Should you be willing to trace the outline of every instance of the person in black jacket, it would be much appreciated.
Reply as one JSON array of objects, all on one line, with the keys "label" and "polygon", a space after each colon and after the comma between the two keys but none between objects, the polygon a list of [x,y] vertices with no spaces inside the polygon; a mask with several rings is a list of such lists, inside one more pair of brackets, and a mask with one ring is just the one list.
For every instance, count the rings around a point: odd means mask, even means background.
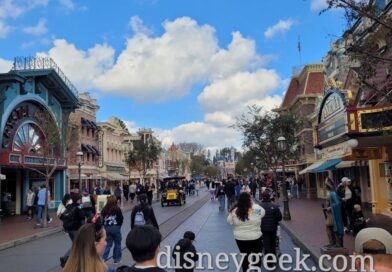
[{"label": "person in black jacket", "polygon": [[225,191],[227,198],[227,210],[230,211],[235,202],[235,183],[231,178],[227,183],[225,189],[226,189]]},{"label": "person in black jacket", "polygon": [[103,223],[106,231],[106,237],[107,244],[104,253],[103,257],[104,261],[108,261],[110,251],[114,241],[113,258],[114,264],[119,263],[121,259],[122,255],[121,244],[122,238],[121,231],[121,227],[123,223],[123,216],[122,212],[120,208],[117,204],[117,197],[112,195],[107,198],[107,202],[101,212],[101,215],[103,219]]},{"label": "person in black jacket", "polygon": [[[196,249],[194,245],[193,246],[193,242],[195,239],[195,234],[191,231],[186,231],[184,234],[183,238],[178,241],[174,247],[174,249],[172,255],[175,261],[175,266],[182,267],[179,269],[175,269],[175,272],[193,272],[196,265],[197,260],[198,262],[198,257]],[[184,255],[187,254],[187,259],[192,259],[193,263],[185,260]],[[188,268],[188,267],[192,267],[193,268]]]},{"label": "person in black jacket", "polygon": [[[72,242],[76,234],[79,229],[83,224],[85,215],[80,206],[80,201],[81,199],[79,194],[73,194],[70,201],[68,193],[63,198],[62,203],[64,207],[65,205],[65,210],[61,212],[59,217],[61,221],[62,219],[63,225],[63,229],[69,236]],[[69,249],[60,259],[61,266],[64,267],[69,255],[71,249]]]},{"label": "person in black jacket", "polygon": [[131,218],[131,229],[138,225],[151,225],[158,229],[159,231],[159,226],[156,219],[153,208],[147,203],[147,198],[146,194],[141,194],[139,198],[140,203],[137,205],[132,209]]},{"label": "person in black jacket", "polygon": [[276,248],[277,230],[279,222],[282,220],[282,214],[278,206],[271,203],[270,194],[268,190],[265,190],[262,195],[263,199],[261,205],[265,211],[265,215],[262,220],[261,228],[263,235],[264,254],[270,254],[268,253],[276,254]]}]

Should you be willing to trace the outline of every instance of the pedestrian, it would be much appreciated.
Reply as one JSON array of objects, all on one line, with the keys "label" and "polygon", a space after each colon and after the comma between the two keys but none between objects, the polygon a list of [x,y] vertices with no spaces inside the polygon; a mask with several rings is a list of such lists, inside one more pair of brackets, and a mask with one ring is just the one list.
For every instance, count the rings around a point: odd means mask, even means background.
[{"label": "pedestrian", "polygon": [[209,185],[209,190],[211,197],[211,201],[215,200],[215,188],[216,190],[215,186],[215,182],[213,182],[211,181]]},{"label": "pedestrian", "polygon": [[244,184],[241,189],[241,193],[245,192],[250,194],[251,192],[251,190],[249,186],[248,181],[245,181]]},{"label": "pedestrian", "polygon": [[2,202],[1,206],[3,210],[3,214],[6,216],[10,216],[9,202],[11,201],[11,195],[6,189],[3,193],[2,199],[1,203]]},{"label": "pedestrian", "polygon": [[269,190],[265,190],[262,194],[262,201],[261,206],[265,211],[265,215],[262,220],[261,228],[263,236],[264,255],[271,254],[276,255],[277,233],[279,223],[282,219],[282,214],[278,206],[273,204],[271,201],[271,196]]},{"label": "pedestrian", "polygon": [[34,200],[35,196],[34,192],[30,189],[29,188],[27,195],[26,203],[27,209],[27,220],[32,220],[34,214],[33,211]]},{"label": "pedestrian", "polygon": [[124,183],[123,186],[123,192],[126,202],[128,202],[129,196],[129,185],[128,183]]},{"label": "pedestrian", "polygon": [[[356,263],[356,267],[354,267],[360,271],[368,271],[387,272],[391,272],[392,258],[392,235],[387,231],[381,228],[367,228],[360,231],[357,235],[355,239],[355,251]],[[361,256],[365,263],[361,264],[359,261]],[[363,269],[360,265],[364,265]]]},{"label": "pedestrian", "polygon": [[225,189],[225,193],[227,197],[227,210],[230,211],[231,207],[234,205],[235,201],[235,184],[233,180],[231,178],[227,183]]},{"label": "pedestrian", "polygon": [[344,196],[342,199],[342,204],[344,208],[345,213],[345,217],[343,222],[346,222],[345,229],[345,233],[352,231],[352,221],[351,217],[353,210],[353,204],[354,206],[353,199],[353,193],[351,187],[351,180],[347,178],[346,177],[344,184]]},{"label": "pedestrian", "polygon": [[133,181],[129,187],[129,192],[131,200],[131,203],[133,203],[136,193],[136,185]]},{"label": "pedestrian", "polygon": [[106,246],[106,233],[98,214],[92,218],[91,223],[86,224],[81,227],[75,236],[70,255],[63,271],[68,272],[82,271],[85,272],[114,272],[114,269],[106,265],[101,256]]},{"label": "pedestrian", "polygon": [[121,246],[122,237],[121,232],[121,228],[123,221],[123,215],[121,210],[118,205],[118,199],[114,196],[109,196],[106,204],[102,210],[101,215],[103,219],[103,223],[106,233],[107,239],[106,237],[107,244],[104,253],[103,258],[106,262],[109,258],[109,254],[114,242],[113,255],[113,260],[114,264],[120,263],[122,255]]},{"label": "pedestrian", "polygon": [[219,211],[224,211],[225,207],[225,185],[222,183],[220,183],[217,187],[216,191],[215,196],[218,200],[219,204]]},{"label": "pedestrian", "polygon": [[331,213],[331,223],[326,222],[326,228],[327,234],[329,241],[329,245],[335,247],[343,247],[343,243],[344,229],[341,210],[341,204],[340,199],[335,191],[335,188],[332,180],[327,176],[325,183],[325,187],[327,191],[328,196],[327,197],[327,205],[324,210]]},{"label": "pedestrian", "polygon": [[253,179],[252,179],[249,185],[250,191],[251,189],[251,194],[254,199],[256,199],[257,184],[255,180]]},{"label": "pedestrian", "polygon": [[81,201],[82,209],[86,219],[87,220],[93,215],[95,214],[95,208],[96,202],[93,196],[89,194],[87,189],[85,188],[83,191],[83,196],[82,194]]},{"label": "pedestrian", "polygon": [[[65,194],[60,205],[58,209],[57,214],[59,218],[63,223],[63,229],[68,235],[73,242],[76,234],[76,233],[83,224],[85,216],[80,206],[80,197],[76,194],[71,195]],[[71,249],[69,249],[61,258],[60,256],[60,261],[61,267],[64,267],[69,257]]]},{"label": "pedestrian", "polygon": [[195,185],[196,196],[199,196],[200,184],[200,183],[201,182],[197,181],[196,180]]},{"label": "pedestrian", "polygon": [[239,181],[236,181],[235,188],[234,186],[235,192],[235,197],[236,201],[238,201],[241,191],[241,186]]},{"label": "pedestrian", "polygon": [[[180,268],[176,268],[174,272],[193,272],[195,267],[198,260],[198,257],[196,249],[193,243],[195,239],[195,233],[191,231],[186,231],[183,236],[183,238],[178,241],[174,247],[172,255],[175,261],[175,266]],[[185,253],[188,256],[185,259]]]},{"label": "pedestrian", "polygon": [[140,226],[131,230],[128,234],[126,238],[126,247],[130,252],[135,263],[132,267],[126,266],[122,266],[117,268],[116,272],[165,272],[165,270],[158,267],[158,263],[157,262],[160,250],[160,245],[162,237],[159,231],[155,228],[146,224],[145,226]]},{"label": "pedestrian", "polygon": [[152,187],[151,187],[149,182],[148,181],[145,187],[146,187],[146,193],[149,206],[150,205],[152,205],[153,193]]},{"label": "pedestrian", "polygon": [[116,198],[118,203],[121,204],[122,199],[121,201],[122,192],[119,184],[118,183],[114,191],[114,194]]},{"label": "pedestrian", "polygon": [[133,208],[131,214],[131,228],[132,230],[135,226],[146,225],[152,225],[158,229],[159,231],[159,226],[156,219],[153,208],[148,204],[146,194],[142,194],[139,198],[140,203],[134,207]]},{"label": "pedestrian", "polygon": [[[47,190],[45,185],[42,185],[38,193],[38,201],[37,205],[38,205],[37,224],[38,227],[42,226],[42,217],[45,216],[43,213],[45,207],[46,191]],[[47,208],[46,211],[46,218],[48,223],[50,223],[52,222],[52,218],[49,216],[49,212]],[[48,197],[47,201],[49,202],[50,198],[50,192],[48,189]]]},{"label": "pedestrian", "polygon": [[360,231],[365,228],[368,221],[368,219],[365,219],[364,215],[363,215],[361,207],[359,204],[355,204],[353,208],[352,217],[351,215],[352,220],[353,230],[353,236],[355,237],[359,231]]},{"label": "pedestrian", "polygon": [[[254,203],[250,194],[246,192],[240,193],[239,199],[235,206],[231,210],[227,219],[228,223],[234,226],[234,237],[240,252],[245,254],[244,260],[242,264],[242,271],[248,271],[248,268],[258,268],[261,266],[261,256],[263,248],[262,242],[261,221],[265,214],[265,210],[259,205]],[[249,255],[253,253],[256,254],[258,259],[252,262],[255,266],[249,267]]]}]

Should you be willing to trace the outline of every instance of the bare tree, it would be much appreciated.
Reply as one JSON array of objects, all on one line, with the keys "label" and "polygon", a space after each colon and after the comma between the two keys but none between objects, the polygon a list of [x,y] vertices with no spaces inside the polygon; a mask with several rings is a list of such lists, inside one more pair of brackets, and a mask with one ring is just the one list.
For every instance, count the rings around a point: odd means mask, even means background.
[{"label": "bare tree", "polygon": [[203,145],[200,144],[195,142],[182,142],[177,145],[180,149],[191,154],[192,155],[199,155],[204,153],[204,149]]}]

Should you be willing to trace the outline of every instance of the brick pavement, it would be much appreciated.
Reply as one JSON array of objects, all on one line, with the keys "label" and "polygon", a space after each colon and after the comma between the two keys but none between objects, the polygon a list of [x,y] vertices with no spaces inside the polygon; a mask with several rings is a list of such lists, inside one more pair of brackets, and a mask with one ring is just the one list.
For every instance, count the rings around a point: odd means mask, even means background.
[{"label": "brick pavement", "polygon": [[[51,211],[50,215],[53,219],[53,221],[50,225],[49,223],[47,228],[36,228],[36,217],[29,221],[27,220],[25,215],[13,216],[5,218],[1,221],[0,226],[0,250],[2,250],[22,244],[27,242],[32,241],[38,238],[47,236],[52,234],[57,233],[62,231],[62,224],[61,220],[56,217],[56,211]],[[129,200],[128,202],[124,202],[122,209],[125,211],[130,210],[132,206]],[[135,201],[133,205],[136,203]]]},{"label": "brick pavement", "polygon": [[[294,237],[297,242],[301,243],[303,247],[306,247],[309,252],[316,257],[320,257],[320,247],[329,243],[328,242],[325,230],[324,217],[321,207],[323,200],[319,199],[314,200],[306,199],[290,199],[289,204],[292,221],[282,221],[282,226]],[[392,233],[392,218],[382,215],[377,215],[365,210],[364,213],[365,217],[370,218],[368,225],[370,227],[380,227],[385,229]],[[350,234],[346,234],[344,238],[344,246],[348,249],[350,254],[354,251],[354,246],[355,238]]]}]

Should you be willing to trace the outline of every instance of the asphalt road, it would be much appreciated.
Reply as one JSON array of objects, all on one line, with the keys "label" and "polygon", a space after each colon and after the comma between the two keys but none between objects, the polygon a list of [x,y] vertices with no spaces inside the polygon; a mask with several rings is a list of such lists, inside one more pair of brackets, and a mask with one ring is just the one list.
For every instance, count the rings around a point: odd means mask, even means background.
[{"label": "asphalt road", "polygon": [[[65,233],[61,232],[53,235],[41,238],[31,242],[8,249],[0,251],[0,271],[14,272],[59,271],[59,257],[63,255],[71,246],[71,241]],[[176,224],[179,224],[184,221],[196,211],[206,199],[207,192],[202,192],[199,197],[194,196],[188,197],[186,205],[180,206],[161,207],[160,202],[153,203],[155,213],[162,232],[166,232],[166,235],[162,233],[164,237],[176,228]],[[124,213],[124,222],[122,228],[122,233],[123,239],[121,248],[125,248],[125,238],[130,230],[130,211]],[[124,263],[129,263],[130,259],[123,259]]]}]

